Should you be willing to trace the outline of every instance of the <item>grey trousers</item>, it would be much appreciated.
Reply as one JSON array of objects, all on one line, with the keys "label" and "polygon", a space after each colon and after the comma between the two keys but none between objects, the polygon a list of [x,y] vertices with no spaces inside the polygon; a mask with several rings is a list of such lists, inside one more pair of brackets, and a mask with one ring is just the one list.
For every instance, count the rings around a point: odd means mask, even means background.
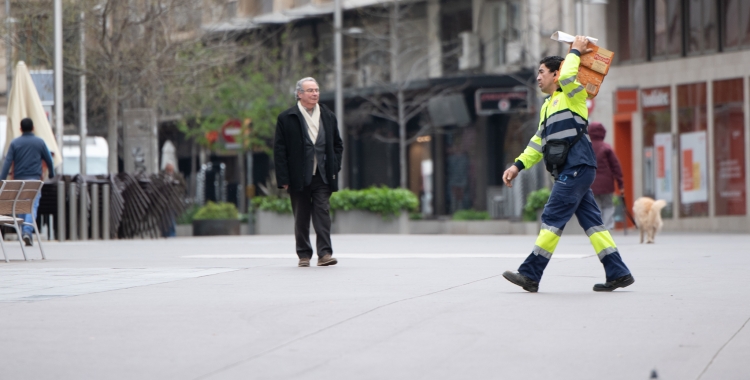
[{"label": "grey trousers", "polygon": [[615,222],[614,217],[615,209],[612,198],[614,193],[610,193],[606,194],[594,195],[595,200],[601,211],[603,224],[610,231],[614,229]]},{"label": "grey trousers", "polygon": [[330,209],[330,198],[332,193],[328,185],[324,182],[317,172],[312,178],[310,185],[304,187],[303,191],[289,191],[295,222],[296,251],[299,258],[312,258],[313,250],[310,241],[310,222],[311,218],[317,236],[316,243],[318,257],[333,253],[330,235],[331,226]]}]

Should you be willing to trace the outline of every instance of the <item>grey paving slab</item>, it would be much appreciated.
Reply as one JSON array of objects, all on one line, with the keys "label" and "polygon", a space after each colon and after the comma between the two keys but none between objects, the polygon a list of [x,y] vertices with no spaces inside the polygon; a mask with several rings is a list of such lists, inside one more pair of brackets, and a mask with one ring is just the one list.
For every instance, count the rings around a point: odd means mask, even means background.
[{"label": "grey paving slab", "polygon": [[637,281],[632,287],[609,294],[592,293],[591,285],[602,280],[603,272],[585,236],[564,236],[537,294],[528,294],[499,277],[505,269],[515,269],[534,243],[532,236],[400,236],[334,235],[334,245],[340,266],[297,268],[291,236],[255,236],[223,238],[189,238],[168,240],[52,243],[45,246],[49,260],[20,261],[20,247],[9,247],[12,263],[0,263],[0,379],[385,379],[521,378],[526,379],[647,379],[654,369],[661,379],[750,379],[750,291],[746,281],[750,257],[745,251],[750,239],[748,235],[658,235],[656,245],[638,245],[636,236],[614,236]]}]

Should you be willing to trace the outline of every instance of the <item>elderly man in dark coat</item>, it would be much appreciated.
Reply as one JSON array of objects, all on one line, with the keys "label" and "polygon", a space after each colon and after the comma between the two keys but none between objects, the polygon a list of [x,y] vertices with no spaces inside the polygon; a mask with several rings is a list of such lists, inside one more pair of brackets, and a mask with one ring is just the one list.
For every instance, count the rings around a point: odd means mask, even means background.
[{"label": "elderly man in dark coat", "polygon": [[606,134],[606,130],[602,124],[598,122],[593,122],[588,126],[588,131],[592,141],[592,145],[597,161],[596,177],[591,187],[596,202],[601,210],[603,222],[605,227],[611,231],[614,227],[614,211],[613,196],[615,193],[615,182],[616,180],[619,191],[623,192],[623,175],[619,161],[611,146],[604,141]]},{"label": "elderly man in dark coat", "polygon": [[299,258],[298,267],[309,267],[313,252],[309,236],[309,229],[311,217],[317,237],[318,266],[336,265],[337,260],[333,255],[330,233],[331,224],[329,200],[332,192],[338,190],[338,174],[341,168],[343,142],[339,134],[336,116],[327,108],[319,103],[319,86],[315,79],[308,77],[297,82],[296,88],[297,104],[280,114],[277,121],[274,144],[275,171],[278,187],[286,189],[290,194],[295,221],[296,252]]}]

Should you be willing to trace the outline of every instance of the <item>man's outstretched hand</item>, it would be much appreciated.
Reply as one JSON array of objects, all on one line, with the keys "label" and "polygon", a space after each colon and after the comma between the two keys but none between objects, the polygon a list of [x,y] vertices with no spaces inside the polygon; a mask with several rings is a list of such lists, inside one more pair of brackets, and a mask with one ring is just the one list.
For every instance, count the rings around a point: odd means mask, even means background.
[{"label": "man's outstretched hand", "polygon": [[502,177],[504,182],[507,187],[512,187],[512,181],[517,177],[519,173],[519,169],[514,165],[512,165],[504,172],[503,177]]},{"label": "man's outstretched hand", "polygon": [[572,44],[572,49],[576,49],[577,50],[582,54],[584,54],[592,52],[593,50],[592,48],[588,48],[589,41],[585,36],[581,36],[579,35],[577,36],[576,36]]}]

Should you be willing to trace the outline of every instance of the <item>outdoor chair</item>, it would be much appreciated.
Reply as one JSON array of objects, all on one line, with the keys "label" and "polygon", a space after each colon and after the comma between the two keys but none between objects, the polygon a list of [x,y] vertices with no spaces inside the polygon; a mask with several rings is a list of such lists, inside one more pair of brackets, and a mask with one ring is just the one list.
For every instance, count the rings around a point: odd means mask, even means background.
[{"label": "outdoor chair", "polygon": [[[32,214],[34,200],[40,193],[44,182],[37,180],[7,180],[2,182],[2,186],[0,186],[0,225],[14,228],[18,237],[23,255],[25,260],[28,260],[22,238],[22,226],[27,225],[32,226],[37,237],[42,259],[46,259],[44,254],[40,235],[35,218],[32,218],[32,223],[26,223],[24,219],[18,217],[19,214]],[[0,248],[2,248],[6,263],[9,261],[4,246],[4,240],[0,234]]]}]

